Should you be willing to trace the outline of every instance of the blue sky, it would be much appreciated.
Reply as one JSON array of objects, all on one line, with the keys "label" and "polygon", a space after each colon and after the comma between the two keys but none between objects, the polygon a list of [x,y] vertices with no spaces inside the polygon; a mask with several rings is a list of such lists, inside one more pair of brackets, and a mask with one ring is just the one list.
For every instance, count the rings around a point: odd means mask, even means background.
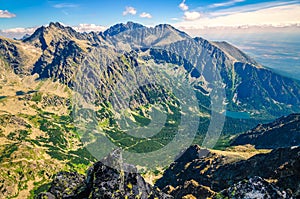
[{"label": "blue sky", "polygon": [[263,1],[247,0],[216,0],[212,1],[202,0],[187,0],[183,1],[171,0],[153,0],[149,1],[141,0],[71,0],[63,0],[59,1],[51,0],[0,0],[0,30],[5,31],[24,31],[31,27],[33,28],[47,24],[52,21],[57,21],[80,29],[87,30],[90,28],[93,30],[101,29],[120,22],[133,21],[141,23],[150,26],[162,23],[168,23],[184,29],[199,29],[209,26],[230,26],[253,25],[283,25],[300,23],[300,0],[275,1],[261,0]]}]

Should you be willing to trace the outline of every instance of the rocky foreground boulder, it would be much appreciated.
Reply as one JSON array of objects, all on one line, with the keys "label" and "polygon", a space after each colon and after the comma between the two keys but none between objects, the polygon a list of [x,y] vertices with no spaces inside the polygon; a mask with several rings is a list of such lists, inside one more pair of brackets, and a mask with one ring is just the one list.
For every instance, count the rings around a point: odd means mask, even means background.
[{"label": "rocky foreground boulder", "polygon": [[[48,192],[39,194],[36,198],[43,199],[81,199],[88,198],[95,199],[134,198],[149,199],[147,198],[171,199],[173,197],[166,194],[153,187],[145,181],[141,175],[137,173],[137,169],[132,165],[126,164],[121,161],[120,153],[119,151],[115,151],[101,161],[94,164],[88,171],[86,176],[75,173],[63,172],[58,173],[55,177]],[[110,164],[113,168],[106,166]]]}]

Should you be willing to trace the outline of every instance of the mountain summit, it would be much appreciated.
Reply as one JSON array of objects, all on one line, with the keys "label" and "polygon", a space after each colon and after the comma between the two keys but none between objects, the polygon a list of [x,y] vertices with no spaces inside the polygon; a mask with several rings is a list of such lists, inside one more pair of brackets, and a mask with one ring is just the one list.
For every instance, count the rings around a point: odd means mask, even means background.
[{"label": "mountain summit", "polygon": [[105,37],[108,36],[114,36],[122,32],[130,30],[135,30],[140,28],[144,28],[146,27],[142,25],[137,23],[132,22],[128,22],[125,24],[122,23],[111,26],[110,28],[103,32],[103,34]]},{"label": "mountain summit", "polygon": [[51,22],[47,27],[43,26],[37,29],[31,36],[24,39],[23,42],[28,43],[30,43],[38,47],[42,48],[42,50],[45,50],[50,46],[54,44],[50,44],[54,42],[56,43],[60,41],[67,40],[84,40],[89,39],[83,35],[85,34],[83,34],[79,33],[70,27],[66,27],[61,24],[57,22],[55,23]]},{"label": "mountain summit", "polygon": [[170,25],[165,24],[161,24],[154,27],[146,27],[137,23],[129,22],[126,24],[118,24],[113,26],[104,32],[103,35],[111,44],[123,50],[128,50],[132,48],[145,48],[155,46],[160,46],[168,44],[190,38],[190,36],[183,32],[178,30]]}]

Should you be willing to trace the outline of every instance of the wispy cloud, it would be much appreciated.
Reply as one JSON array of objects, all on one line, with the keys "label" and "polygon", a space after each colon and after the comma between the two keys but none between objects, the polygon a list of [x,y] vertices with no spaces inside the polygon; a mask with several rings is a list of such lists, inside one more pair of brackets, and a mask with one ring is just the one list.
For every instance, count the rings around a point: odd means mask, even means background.
[{"label": "wispy cloud", "polygon": [[278,2],[280,1],[276,1],[274,2],[266,2],[262,3],[250,4],[242,6],[237,6],[230,8],[223,9],[213,12],[209,13],[209,15],[213,17],[230,15],[240,13],[253,12],[265,9],[272,8],[289,5],[299,5],[299,1],[286,1]]},{"label": "wispy cloud", "polygon": [[185,4],[185,0],[184,0],[179,4],[178,8],[179,7],[181,10],[186,11],[190,8]]},{"label": "wispy cloud", "polygon": [[201,15],[199,12],[193,11],[188,11],[184,12],[184,20],[189,21],[193,21],[198,19],[202,16]]},{"label": "wispy cloud", "polygon": [[74,29],[79,32],[89,32],[93,31],[95,32],[99,32],[103,31],[107,29],[107,27],[99,25],[91,24],[80,24],[76,26],[71,27]]},{"label": "wispy cloud", "polygon": [[[201,14],[203,15],[194,13],[193,15],[184,15],[184,21],[179,22],[173,25],[179,28],[181,27],[185,29],[201,29],[207,27],[220,27],[224,26],[228,27],[249,26],[265,26],[263,25],[281,26],[291,24],[295,24],[300,23],[300,3],[282,2],[274,2],[269,4],[265,3],[254,4],[245,6],[239,6],[234,8],[228,9],[224,9],[209,13]],[[196,18],[197,14],[199,18],[192,21],[187,19]]]},{"label": "wispy cloud", "polygon": [[132,15],[136,15],[137,11],[134,7],[129,6],[128,8],[127,6],[123,12],[123,16],[125,16],[129,14]]},{"label": "wispy cloud", "polygon": [[16,15],[12,13],[7,10],[0,10],[0,18],[12,18],[16,17]]},{"label": "wispy cloud", "polygon": [[66,3],[61,3],[53,5],[54,8],[60,8],[58,9],[63,8],[75,8],[80,6],[78,4]]},{"label": "wispy cloud", "polygon": [[220,3],[218,3],[212,4],[208,7],[210,8],[214,8],[223,7],[232,6],[236,4],[237,3],[243,2],[246,0],[231,0],[226,2]]},{"label": "wispy cloud", "polygon": [[140,14],[140,17],[143,18],[150,18],[148,19],[152,18],[152,15],[149,13],[144,12]]},{"label": "wispy cloud", "polygon": [[25,34],[29,34],[33,33],[36,29],[37,28],[11,28],[13,29],[0,30],[4,33],[12,33],[16,34],[14,33]]}]

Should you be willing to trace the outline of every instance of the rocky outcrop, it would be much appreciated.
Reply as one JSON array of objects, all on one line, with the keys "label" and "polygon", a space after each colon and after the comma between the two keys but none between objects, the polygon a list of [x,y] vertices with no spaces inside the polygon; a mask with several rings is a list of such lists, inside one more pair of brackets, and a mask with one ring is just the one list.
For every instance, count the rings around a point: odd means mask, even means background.
[{"label": "rocky outcrop", "polygon": [[[217,194],[209,188],[201,185],[195,181],[193,180],[183,183],[185,184],[183,185],[177,186],[176,189],[171,189],[169,190],[171,191],[165,192],[171,195],[176,199],[189,198],[204,199],[211,198]],[[164,191],[166,191],[165,189]]]},{"label": "rocky outcrop", "polygon": [[231,144],[232,146],[250,144],[255,146],[255,148],[262,149],[274,149],[282,147],[286,147],[299,146],[300,144],[300,114],[291,114],[291,115],[280,118],[271,123],[265,124],[261,124],[249,131],[236,137]]},{"label": "rocky outcrop", "polygon": [[282,191],[276,186],[259,177],[253,177],[248,180],[246,179],[236,184],[225,190],[224,190],[214,197],[215,199],[220,198],[225,198],[244,199],[255,199],[253,198],[260,199],[285,199],[292,198],[287,192],[283,191]]},{"label": "rocky outcrop", "polygon": [[[86,187],[85,176],[79,174],[75,172],[60,172],[55,176],[51,185],[51,188],[49,189],[49,193],[45,195],[53,195],[55,199],[56,198],[75,198],[81,194],[82,194],[82,187]],[[44,195],[43,193],[41,196]]]},{"label": "rocky outcrop", "polygon": [[[256,176],[276,182],[275,185],[279,187],[282,190],[290,190],[295,197],[299,197],[299,189],[300,185],[298,179],[300,178],[299,169],[300,147],[295,147],[293,148],[288,148],[276,149],[269,153],[256,155],[249,159],[235,162],[227,162],[225,156],[221,156],[213,153],[209,153],[204,157],[197,157],[190,161],[175,162],[164,172],[163,177],[156,182],[156,186],[166,191],[170,185],[176,189],[176,187],[184,187],[185,183],[193,180],[203,186],[209,187],[213,192],[219,192],[239,182]],[[195,146],[190,147],[195,149]]]},{"label": "rocky outcrop", "polygon": [[119,151],[117,149],[101,161],[94,164],[88,171],[86,177],[76,173],[70,173],[62,172],[56,175],[48,192],[39,194],[38,198],[58,199],[59,198],[77,199],[82,198],[104,199],[109,198],[139,198],[144,199],[148,198],[171,199],[173,197],[166,194],[153,187],[145,181],[141,175],[137,173],[137,169],[133,166],[122,162],[122,158]]}]

